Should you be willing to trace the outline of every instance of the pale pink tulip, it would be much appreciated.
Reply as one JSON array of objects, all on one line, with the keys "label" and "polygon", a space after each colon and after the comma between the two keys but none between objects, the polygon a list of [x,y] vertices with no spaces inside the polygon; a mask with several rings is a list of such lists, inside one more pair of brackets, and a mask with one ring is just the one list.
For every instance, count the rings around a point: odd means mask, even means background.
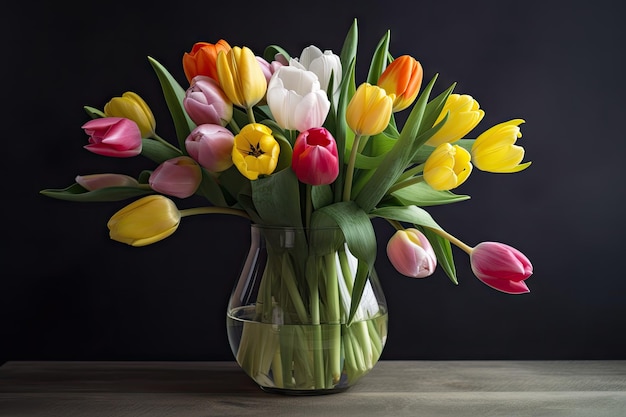
[{"label": "pale pink tulip", "polygon": [[200,75],[193,78],[189,87],[186,91],[183,101],[183,105],[188,115],[196,125],[205,124],[218,124],[224,126],[232,119],[233,111],[233,106],[231,102],[220,87],[218,82],[207,76]]},{"label": "pale pink tulip", "polygon": [[84,188],[90,191],[111,187],[138,187],[139,185],[138,181],[134,178],[127,175],[111,173],[105,173],[101,174],[95,174],[80,176],[76,176],[75,181]]},{"label": "pale pink tulip", "polygon": [[152,189],[156,191],[164,194],[181,198],[189,197],[196,192],[202,179],[202,174],[201,169],[197,162],[187,156],[181,156],[167,160],[158,166],[151,174],[148,181]]},{"label": "pale pink tulip", "polygon": [[189,155],[203,167],[211,172],[221,172],[229,168],[233,165],[232,156],[232,150],[234,143],[234,136],[232,132],[222,126],[215,124],[202,124],[195,128],[186,139],[185,146]]},{"label": "pale pink tulip", "polygon": [[390,261],[397,271],[406,276],[417,278],[423,278],[431,275],[435,270],[437,263],[437,258],[431,245],[425,235],[415,228],[408,228],[403,230],[398,230],[389,240],[387,246],[387,254]]}]

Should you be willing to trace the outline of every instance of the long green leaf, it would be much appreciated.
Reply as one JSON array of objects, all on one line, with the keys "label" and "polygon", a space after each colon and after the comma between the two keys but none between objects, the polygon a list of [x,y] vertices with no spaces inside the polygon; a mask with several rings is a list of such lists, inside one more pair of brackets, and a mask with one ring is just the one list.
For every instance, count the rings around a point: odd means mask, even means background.
[{"label": "long green leaf", "polygon": [[294,172],[290,169],[284,169],[284,170],[251,182],[252,192],[252,200],[258,214],[263,219],[263,223],[272,225],[302,227],[301,207],[299,199],[293,197],[300,195],[299,184]]},{"label": "long green leaf", "polygon": [[77,202],[105,202],[118,201],[154,193],[154,191],[147,189],[131,187],[108,187],[92,191],[88,191],[76,183],[64,189],[45,189],[40,191],[40,194],[56,199]]},{"label": "long green leaf", "polygon": [[422,232],[427,238],[431,244],[437,258],[439,266],[441,267],[453,283],[458,285],[458,281],[456,271],[451,245],[449,241],[436,234],[427,228],[416,225],[416,228]]},{"label": "long green leaf", "polygon": [[334,223],[342,230],[349,250],[359,261],[352,294],[348,323],[352,322],[358,306],[370,272],[374,266],[377,248],[375,232],[369,216],[352,201],[335,203],[322,208],[314,212],[311,223],[312,227],[327,226]]},{"label": "long green leaf", "polygon": [[357,19],[355,18],[345,38],[340,55],[340,61],[342,65],[342,72],[343,70],[342,78],[344,81],[349,73],[349,68],[356,59],[358,42],[358,28]]},{"label": "long green leaf", "polygon": [[185,95],[185,91],[178,83],[165,67],[152,57],[148,57],[150,63],[155,71],[160,82],[167,105],[173,120],[178,141],[179,146],[181,150],[185,150],[185,140],[196,126],[194,122],[189,117],[184,109],[182,102]]},{"label": "long green leaf", "polygon": [[227,207],[229,203],[227,203],[223,192],[215,177],[203,168],[202,169],[202,179],[197,191],[196,190],[196,194],[202,196],[208,200],[212,205],[220,207]]},{"label": "long green leaf", "polygon": [[436,222],[427,211],[419,207],[411,205],[412,206],[392,206],[382,207],[371,211],[369,215],[373,216],[402,222],[411,223],[440,230],[443,230]]},{"label": "long green leaf", "polygon": [[430,206],[450,204],[470,199],[470,195],[458,195],[446,190],[436,190],[431,187],[425,182],[420,182],[400,189],[392,193],[393,197],[397,198],[399,202],[403,205]]},{"label": "long green leaf", "polygon": [[277,45],[270,45],[265,48],[263,53],[263,57],[267,62],[271,62],[276,60],[276,55],[280,54],[289,62],[291,56],[286,50],[281,47]]},{"label": "long green leaf", "polygon": [[148,139],[144,138],[142,141],[142,148],[141,155],[144,156],[158,164],[160,164],[165,161],[182,155],[182,152],[178,151],[178,152],[170,147],[167,146],[160,142],[153,139]]},{"label": "long green leaf", "polygon": [[373,85],[376,85],[380,76],[386,67],[388,60],[388,53],[390,35],[390,31],[388,29],[385,35],[381,39],[378,44],[371,61],[369,71],[368,70],[367,82]]}]

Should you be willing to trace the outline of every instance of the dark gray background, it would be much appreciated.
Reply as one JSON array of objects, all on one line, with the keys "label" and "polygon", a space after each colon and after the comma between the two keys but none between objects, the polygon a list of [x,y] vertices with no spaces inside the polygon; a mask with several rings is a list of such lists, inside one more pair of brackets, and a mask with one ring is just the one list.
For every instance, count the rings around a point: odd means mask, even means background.
[{"label": "dark gray background", "polygon": [[0,360],[53,359],[137,359],[232,360],[225,332],[225,306],[248,244],[248,224],[240,218],[221,216],[187,218],[175,235],[153,246],[135,249],[108,239],[106,220],[126,203],[80,204],[49,199],[37,194],[42,188],[64,188],[79,174],[116,171],[135,175],[152,165],[140,157],[132,161],[101,157],[82,149],[87,140],[80,127],[87,119],[82,106],[102,107],[110,98],[131,89],[147,100],[157,117],[157,132],[165,137],[174,137],[169,115],[147,56],[155,57],[183,83],[182,54],[198,41],[214,42],[223,37],[232,45],[248,46],[259,54],[268,44],[279,44],[296,56],[311,43],[338,53],[353,18],[358,18],[360,37],[358,67],[362,77],[377,41],[390,29],[392,55],[411,54],[423,63],[426,81],[438,71],[437,92],[458,81],[456,92],[473,94],[487,113],[477,131],[511,118],[525,118],[520,142],[533,164],[527,171],[513,175],[486,174],[476,170],[458,192],[472,195],[472,200],[430,210],[444,228],[472,245],[485,240],[503,241],[521,250],[533,261],[535,273],[527,282],[532,293],[515,297],[496,292],[473,278],[465,253],[455,251],[460,284],[454,287],[441,271],[423,281],[404,278],[393,270],[384,254],[384,245],[392,230],[384,223],[376,223],[380,243],[377,267],[389,303],[389,336],[383,359],[625,359],[626,283],[624,277],[623,156],[626,149],[624,133],[624,28],[618,1],[528,1],[515,3],[492,0],[444,2],[393,1],[347,2],[224,2],[219,7],[207,1],[164,2],[134,6],[132,2],[82,2],[62,10],[49,3],[20,2],[2,16],[2,166],[4,243],[1,251]]}]

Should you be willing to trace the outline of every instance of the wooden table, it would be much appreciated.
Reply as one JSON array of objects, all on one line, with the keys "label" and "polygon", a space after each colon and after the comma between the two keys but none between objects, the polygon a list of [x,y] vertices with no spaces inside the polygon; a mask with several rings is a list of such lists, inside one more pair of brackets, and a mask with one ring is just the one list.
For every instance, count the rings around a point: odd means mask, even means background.
[{"label": "wooden table", "polygon": [[626,417],[626,361],[382,361],[356,385],[343,393],[319,396],[293,397],[262,392],[234,362],[61,362],[19,361],[6,363],[0,367],[0,417],[43,417],[100,416],[104,417],[245,416],[334,416],[338,417],[365,416],[397,417],[401,416],[500,417],[545,416],[582,417]]}]

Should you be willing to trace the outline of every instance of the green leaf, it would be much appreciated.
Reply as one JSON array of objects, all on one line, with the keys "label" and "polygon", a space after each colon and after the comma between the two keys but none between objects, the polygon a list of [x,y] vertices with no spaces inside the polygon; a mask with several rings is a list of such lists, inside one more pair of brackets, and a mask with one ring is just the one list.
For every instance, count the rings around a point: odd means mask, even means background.
[{"label": "green leaf", "polygon": [[152,189],[147,189],[131,187],[109,187],[97,190],[89,191],[76,183],[64,189],[49,189],[41,190],[40,194],[53,198],[63,200],[77,202],[103,202],[118,201],[154,193]]},{"label": "green leaf", "polygon": [[321,185],[319,186],[312,186],[311,191],[311,195],[313,207],[316,210],[322,207],[329,205],[333,203],[333,193],[330,185]]},{"label": "green leaf", "polygon": [[291,57],[287,51],[281,47],[277,45],[269,45],[264,49],[263,57],[266,61],[270,63],[276,60],[275,56],[278,54],[283,55],[288,62]]},{"label": "green leaf", "polygon": [[372,216],[414,224],[432,228],[434,229],[443,230],[435,221],[427,211],[419,207],[412,205],[408,206],[388,206],[379,208],[371,211],[370,214]]},{"label": "green leaf", "polygon": [[102,111],[96,108],[89,106],[84,106],[84,109],[89,116],[93,119],[99,118],[106,117],[105,113]]},{"label": "green leaf", "polygon": [[348,323],[352,321],[355,314],[370,272],[374,266],[377,248],[375,232],[369,216],[352,201],[335,203],[315,211],[312,216],[311,227],[321,227],[336,224],[343,232],[349,250],[359,261],[352,294]]},{"label": "green leaf", "polygon": [[202,196],[208,200],[212,205],[222,207],[227,207],[228,205],[226,201],[222,190],[217,181],[215,177],[203,168],[202,169],[202,180],[195,194]]},{"label": "green leaf", "polygon": [[425,182],[420,182],[400,189],[392,193],[393,197],[397,198],[402,205],[431,206],[448,204],[463,201],[469,199],[470,195],[458,195],[446,190],[436,190],[431,187]]},{"label": "green leaf", "polygon": [[144,156],[158,164],[160,164],[169,159],[181,156],[182,152],[174,150],[174,149],[156,140],[143,138],[142,141],[142,148],[141,155]]},{"label": "green leaf", "polygon": [[373,85],[376,85],[380,76],[386,67],[388,60],[388,52],[389,44],[390,32],[389,29],[381,39],[378,44],[372,59],[370,63],[370,66],[367,78],[367,82]]},{"label": "green leaf", "polygon": [[155,71],[160,82],[167,105],[173,120],[180,149],[185,149],[185,140],[196,126],[194,122],[189,117],[184,109],[182,102],[185,95],[185,90],[181,87],[168,70],[152,57],[148,57],[150,63]]},{"label": "green leaf", "polygon": [[340,61],[342,65],[342,72],[343,70],[342,79],[345,80],[350,72],[350,67],[354,65],[354,61],[356,60],[358,41],[358,30],[357,19],[355,18],[345,38],[340,55]]},{"label": "green leaf", "polygon": [[436,255],[439,265],[454,284],[458,285],[458,281],[456,271],[451,245],[449,241],[436,234],[427,228],[416,225],[416,228],[422,232],[429,241]]},{"label": "green leaf", "polygon": [[292,169],[285,169],[268,176],[251,181],[252,195],[252,200],[258,214],[262,221],[266,225],[302,227],[302,222],[299,193],[299,182]]}]

